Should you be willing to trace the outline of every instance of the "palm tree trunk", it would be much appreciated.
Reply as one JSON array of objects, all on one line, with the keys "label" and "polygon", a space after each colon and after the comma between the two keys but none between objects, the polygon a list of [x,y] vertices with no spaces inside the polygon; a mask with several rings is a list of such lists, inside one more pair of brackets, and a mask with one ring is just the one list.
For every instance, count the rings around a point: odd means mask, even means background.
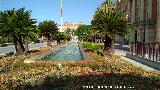
[{"label": "palm tree trunk", "polygon": [[112,38],[111,45],[110,49],[112,49],[110,51],[112,55],[115,53],[115,40],[116,39]]},{"label": "palm tree trunk", "polygon": [[29,43],[27,37],[24,37],[24,42],[25,48],[25,52],[29,51],[28,44]]},{"label": "palm tree trunk", "polygon": [[101,36],[100,43],[103,43],[103,38]]},{"label": "palm tree trunk", "polygon": [[110,53],[111,50],[111,45],[112,47],[111,43],[112,45],[112,40],[106,33],[105,37],[104,46],[104,53],[107,55],[111,55],[111,51]]},{"label": "palm tree trunk", "polygon": [[97,43],[97,39],[96,36],[94,37],[95,43]]},{"label": "palm tree trunk", "polygon": [[51,46],[50,37],[49,36],[45,37],[47,38],[47,47]]},{"label": "palm tree trunk", "polygon": [[19,39],[16,35],[13,39],[14,45],[15,45],[16,53],[19,54],[23,54],[25,50],[24,46],[23,45],[22,38],[20,36]]}]

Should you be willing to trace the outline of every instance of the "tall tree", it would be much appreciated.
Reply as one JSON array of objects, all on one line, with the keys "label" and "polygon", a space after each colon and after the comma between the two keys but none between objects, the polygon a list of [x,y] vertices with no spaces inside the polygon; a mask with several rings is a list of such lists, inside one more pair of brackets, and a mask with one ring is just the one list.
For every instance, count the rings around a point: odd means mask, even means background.
[{"label": "tall tree", "polygon": [[31,11],[26,11],[25,8],[21,8],[17,10],[15,9],[3,11],[0,12],[0,35],[3,37],[12,37],[13,39],[13,40],[15,47],[17,53],[23,53],[25,52],[25,48],[23,44],[24,38],[27,38],[35,36],[35,31],[36,33],[35,26],[36,20],[31,18]]},{"label": "tall tree", "polygon": [[50,46],[51,42],[50,44],[51,36],[56,36],[56,35],[58,32],[57,24],[53,21],[49,20],[46,20],[44,21],[40,23],[39,23],[38,27],[38,31],[41,36],[45,36],[47,40],[47,46]]},{"label": "tall tree", "polygon": [[[103,9],[99,9],[99,7],[94,16],[94,18],[91,23],[92,23],[93,28],[105,33],[105,35],[104,50],[105,50],[107,54],[113,54],[114,52],[114,45],[115,35],[121,35],[121,36],[127,33],[128,32],[128,28],[127,30],[128,26],[127,21],[125,21],[125,15],[114,10],[114,6],[112,7],[111,8],[112,2],[111,4],[110,0],[107,0],[105,3],[107,7],[106,7]],[[105,8],[107,10],[104,10]],[[103,3],[102,5],[104,5]]]},{"label": "tall tree", "polygon": [[91,25],[83,25],[79,26],[75,32],[75,33],[78,37],[79,40],[84,41],[88,41],[88,40],[92,33],[92,30]]}]

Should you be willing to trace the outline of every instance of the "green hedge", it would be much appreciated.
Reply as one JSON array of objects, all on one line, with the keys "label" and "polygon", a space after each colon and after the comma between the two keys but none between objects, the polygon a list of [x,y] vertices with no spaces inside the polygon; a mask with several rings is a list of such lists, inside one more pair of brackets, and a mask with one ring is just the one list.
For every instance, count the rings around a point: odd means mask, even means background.
[{"label": "green hedge", "polygon": [[82,43],[82,45],[85,49],[86,48],[87,53],[88,51],[95,52],[100,55],[103,56],[104,56],[103,50],[104,46],[102,44],[98,43]]},{"label": "green hedge", "polygon": [[99,50],[103,50],[103,45],[96,43],[82,43],[82,44],[84,48],[88,48],[94,50],[94,51]]}]

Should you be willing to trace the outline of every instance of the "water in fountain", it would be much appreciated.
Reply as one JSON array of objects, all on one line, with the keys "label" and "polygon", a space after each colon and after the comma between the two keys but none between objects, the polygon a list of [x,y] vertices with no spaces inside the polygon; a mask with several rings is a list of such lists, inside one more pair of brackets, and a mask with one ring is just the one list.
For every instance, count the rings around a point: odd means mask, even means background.
[{"label": "water in fountain", "polygon": [[81,52],[78,45],[66,45],[65,47],[55,53],[52,54],[47,56],[45,59],[48,60],[82,60],[83,59],[83,55],[82,57]]}]

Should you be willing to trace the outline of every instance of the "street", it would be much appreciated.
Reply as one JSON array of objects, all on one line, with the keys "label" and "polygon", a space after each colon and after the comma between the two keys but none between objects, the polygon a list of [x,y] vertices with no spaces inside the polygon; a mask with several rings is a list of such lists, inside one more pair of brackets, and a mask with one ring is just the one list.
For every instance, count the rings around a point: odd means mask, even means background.
[{"label": "street", "polygon": [[[15,52],[15,49],[14,45],[9,45],[11,46],[4,47],[0,47],[0,55],[5,55],[7,53],[11,52]],[[38,49],[36,48],[46,47],[46,43],[30,43],[29,46],[29,50]]]}]

